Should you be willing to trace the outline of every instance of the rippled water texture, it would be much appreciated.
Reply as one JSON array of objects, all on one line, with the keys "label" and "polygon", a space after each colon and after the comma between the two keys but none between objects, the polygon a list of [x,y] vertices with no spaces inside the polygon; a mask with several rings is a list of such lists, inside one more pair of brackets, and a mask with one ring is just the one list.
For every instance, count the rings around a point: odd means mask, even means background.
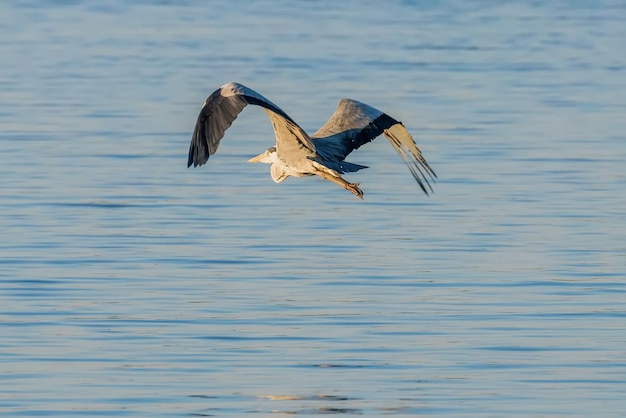
[{"label": "rippled water texture", "polygon": [[[2,416],[303,416],[319,414],[486,417],[620,417],[626,410],[626,192],[624,163],[626,159],[626,7],[622,1],[489,2],[475,1],[180,1],[32,1],[4,1],[0,6],[0,408]],[[272,126],[259,108],[247,108],[229,131],[218,152],[203,168],[185,168],[190,135],[201,104],[212,90],[231,80],[245,83],[269,97],[309,131],[314,131],[331,115],[339,98],[349,97],[377,106],[405,123],[439,177],[433,197],[425,197],[384,137],[355,152],[349,160],[372,168],[348,175],[366,193],[364,202],[322,178],[291,179],[274,185],[266,166],[244,162],[273,144]]]}]

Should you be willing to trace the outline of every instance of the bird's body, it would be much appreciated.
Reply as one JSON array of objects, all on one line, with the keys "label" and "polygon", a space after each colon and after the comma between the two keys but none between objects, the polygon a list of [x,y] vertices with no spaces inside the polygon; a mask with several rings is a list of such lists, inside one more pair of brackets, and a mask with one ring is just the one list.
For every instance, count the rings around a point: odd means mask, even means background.
[{"label": "bird's body", "polygon": [[251,162],[262,162],[271,164],[271,177],[278,184],[290,176],[297,177],[317,175],[341,186],[362,198],[363,194],[357,184],[347,182],[341,175],[348,172],[353,172],[368,167],[344,161],[351,152],[380,135],[384,134],[409,167],[413,175],[424,192],[432,191],[430,181],[434,181],[436,175],[422,156],[413,139],[401,123],[388,115],[368,105],[349,99],[341,99],[334,114],[317,132],[310,136],[305,132],[280,108],[258,93],[240,84],[231,82],[214,91],[206,100],[200,112],[192,137],[189,153],[188,166],[196,166],[204,164],[217,150],[219,143],[225,132],[245,106],[249,104],[261,106],[270,118],[276,137],[276,145],[269,148],[263,153],[249,160]]}]

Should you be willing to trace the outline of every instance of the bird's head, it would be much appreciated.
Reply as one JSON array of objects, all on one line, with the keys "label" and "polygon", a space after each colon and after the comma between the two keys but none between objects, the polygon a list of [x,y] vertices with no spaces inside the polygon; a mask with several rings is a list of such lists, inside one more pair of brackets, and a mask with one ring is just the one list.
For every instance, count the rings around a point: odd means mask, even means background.
[{"label": "bird's head", "polygon": [[248,162],[259,162],[266,163],[270,164],[273,163],[273,155],[275,155],[276,151],[276,146],[275,148],[274,146],[269,148],[264,152],[248,160]]}]

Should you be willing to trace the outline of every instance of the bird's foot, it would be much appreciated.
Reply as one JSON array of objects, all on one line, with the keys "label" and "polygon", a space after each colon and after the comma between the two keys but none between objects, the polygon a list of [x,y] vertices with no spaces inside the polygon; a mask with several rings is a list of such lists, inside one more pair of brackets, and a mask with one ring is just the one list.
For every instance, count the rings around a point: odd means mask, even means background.
[{"label": "bird's foot", "polygon": [[346,187],[346,189],[353,193],[355,195],[360,199],[363,199],[363,194],[362,190],[358,187],[359,185],[359,183],[349,183]]}]

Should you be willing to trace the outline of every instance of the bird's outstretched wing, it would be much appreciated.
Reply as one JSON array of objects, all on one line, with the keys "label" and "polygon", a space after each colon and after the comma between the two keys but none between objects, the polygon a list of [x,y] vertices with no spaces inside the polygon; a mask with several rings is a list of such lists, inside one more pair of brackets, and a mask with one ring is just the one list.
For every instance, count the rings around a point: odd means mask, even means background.
[{"label": "bird's outstretched wing", "polygon": [[246,105],[257,105],[263,108],[270,118],[277,138],[277,147],[283,152],[288,152],[290,147],[316,149],[308,136],[284,111],[260,94],[242,84],[230,82],[213,92],[206,100],[199,114],[192,136],[188,159],[188,167],[202,165],[217,151],[220,141],[229,127]]},{"label": "bird's outstretched wing", "polygon": [[437,177],[424,158],[412,137],[401,123],[383,112],[363,103],[349,99],[341,99],[334,114],[316,133],[311,136],[318,154],[324,158],[342,161],[354,150],[384,134],[406,164],[421,188],[427,194],[433,191],[431,184]]}]

